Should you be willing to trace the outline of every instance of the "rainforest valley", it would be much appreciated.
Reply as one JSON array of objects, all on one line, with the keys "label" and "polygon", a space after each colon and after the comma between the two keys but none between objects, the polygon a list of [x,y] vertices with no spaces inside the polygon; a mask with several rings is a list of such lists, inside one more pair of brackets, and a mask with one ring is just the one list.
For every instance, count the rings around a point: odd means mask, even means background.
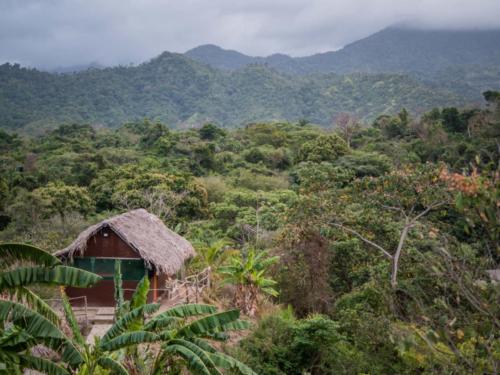
[{"label": "rainforest valley", "polygon": [[[500,92],[486,91],[482,107],[440,107],[416,117],[403,108],[393,115],[383,115],[364,121],[352,113],[338,112],[332,126],[321,127],[306,120],[251,123],[232,130],[208,123],[195,128],[175,130],[156,120],[131,121],[114,128],[66,123],[35,137],[0,130],[0,242],[30,244],[52,252],[67,246],[85,227],[118,213],[143,207],[193,243],[198,255],[187,264],[187,273],[195,273],[210,265],[215,280],[203,299],[224,309],[238,308],[248,323],[243,333],[220,348],[228,358],[213,354],[212,363],[225,364],[240,373],[277,374],[494,374],[500,369],[500,293],[498,276],[500,227]],[[11,353],[8,338],[14,333],[5,327],[0,345],[0,353]],[[35,289],[45,299],[56,293],[53,287]],[[113,362],[101,358],[97,363],[120,372]],[[203,373],[194,358],[181,357],[194,369]],[[0,287],[5,288],[11,280],[2,275]],[[101,347],[109,351],[114,346],[110,341]],[[168,362],[172,372],[178,362]],[[227,323],[211,326],[228,328]]]}]

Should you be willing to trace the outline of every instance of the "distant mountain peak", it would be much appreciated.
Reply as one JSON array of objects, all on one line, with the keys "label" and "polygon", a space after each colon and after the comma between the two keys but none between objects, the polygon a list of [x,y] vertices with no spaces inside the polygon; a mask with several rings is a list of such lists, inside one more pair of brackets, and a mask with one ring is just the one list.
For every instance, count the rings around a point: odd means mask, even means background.
[{"label": "distant mountain peak", "polygon": [[351,43],[339,50],[315,54],[311,56],[295,58],[279,53],[264,57],[253,57],[231,50],[227,50],[212,44],[200,46],[186,52],[187,56],[197,61],[219,69],[232,70],[239,69],[250,64],[265,64],[287,74],[302,74],[323,72],[344,73],[365,72],[369,73],[386,72],[420,72],[431,73],[454,66],[481,65],[491,65],[500,64],[500,30],[467,30],[421,29],[405,25],[395,25],[383,29],[369,36]]},{"label": "distant mountain peak", "polygon": [[201,51],[213,50],[220,51],[226,51],[226,50],[219,46],[214,44],[203,44],[189,50],[184,53],[188,55],[194,53]]},{"label": "distant mountain peak", "polygon": [[237,69],[247,65],[253,63],[255,58],[248,56],[236,51],[224,49],[214,44],[206,44],[194,48],[186,52],[185,55],[197,61],[220,69],[231,70]]}]

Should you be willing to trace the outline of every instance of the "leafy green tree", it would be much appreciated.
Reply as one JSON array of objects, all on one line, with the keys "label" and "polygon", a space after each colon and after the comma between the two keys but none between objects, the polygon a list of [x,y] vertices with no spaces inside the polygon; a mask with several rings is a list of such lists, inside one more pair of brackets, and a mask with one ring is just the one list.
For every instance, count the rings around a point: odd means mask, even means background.
[{"label": "leafy green tree", "polygon": [[226,134],[224,131],[215,125],[210,123],[203,125],[199,130],[200,138],[204,140],[214,140],[220,137],[224,137]]},{"label": "leafy green tree", "polygon": [[408,132],[408,127],[407,118],[404,118],[404,113],[402,118],[398,116],[392,117],[387,115],[383,115],[378,117],[373,124],[374,127],[380,129],[383,135],[389,139],[398,138],[404,137]]},{"label": "leafy green tree", "polygon": [[453,107],[443,108],[441,112],[442,122],[443,126],[447,131],[452,132],[464,132],[467,128],[467,122],[459,112],[457,108]]},{"label": "leafy green tree", "polygon": [[390,159],[384,155],[372,152],[370,153],[356,150],[340,158],[337,163],[338,166],[354,172],[357,177],[374,176],[372,177],[380,176],[390,171],[391,163]]},{"label": "leafy green tree", "polygon": [[297,158],[298,161],[309,161],[318,163],[326,161],[327,162],[331,162],[348,153],[348,148],[346,142],[338,136],[334,134],[322,135],[316,138],[315,140],[304,143],[300,149]]},{"label": "leafy green tree", "polygon": [[250,364],[258,373],[278,375],[321,374],[345,374],[362,372],[364,363],[359,363],[359,355],[340,332],[340,327],[337,323],[325,316],[319,315],[312,315],[302,320],[295,319],[291,310],[284,310],[266,317],[261,320],[255,330],[241,341],[237,352],[238,356]]},{"label": "leafy green tree", "polygon": [[408,168],[387,174],[376,179],[363,179],[358,186],[362,197],[368,205],[374,205],[395,214],[402,221],[395,250],[390,251],[353,229],[336,220],[332,224],[340,229],[357,237],[364,242],[382,253],[385,257],[391,261],[391,284],[393,288],[397,288],[397,276],[399,269],[399,263],[406,241],[411,230],[416,227],[423,218],[431,212],[450,203],[450,196],[439,183],[439,170],[431,166],[425,166],[416,168]]},{"label": "leafy green tree", "polygon": [[55,183],[51,182],[45,186],[37,189],[32,193],[38,198],[39,198],[47,215],[57,214],[60,217],[63,229],[65,232],[67,227],[67,222],[66,218],[69,213],[76,212],[86,215],[93,209],[93,202],[86,189],[78,186],[69,186],[62,183]]}]

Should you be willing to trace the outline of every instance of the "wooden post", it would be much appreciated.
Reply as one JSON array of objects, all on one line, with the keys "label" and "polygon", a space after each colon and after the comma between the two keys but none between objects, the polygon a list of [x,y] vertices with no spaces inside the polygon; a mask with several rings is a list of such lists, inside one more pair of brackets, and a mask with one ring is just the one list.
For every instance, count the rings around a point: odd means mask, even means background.
[{"label": "wooden post", "polygon": [[86,295],[82,296],[84,297],[84,308],[85,314],[86,326],[88,326],[88,321],[87,304],[87,297]]},{"label": "wooden post", "polygon": [[158,296],[158,282],[157,278],[158,278],[156,271],[153,275],[153,302],[157,302]]},{"label": "wooden post", "polygon": [[198,280],[196,280],[195,291],[195,300],[197,304],[198,302],[198,292],[199,294],[198,285]]}]

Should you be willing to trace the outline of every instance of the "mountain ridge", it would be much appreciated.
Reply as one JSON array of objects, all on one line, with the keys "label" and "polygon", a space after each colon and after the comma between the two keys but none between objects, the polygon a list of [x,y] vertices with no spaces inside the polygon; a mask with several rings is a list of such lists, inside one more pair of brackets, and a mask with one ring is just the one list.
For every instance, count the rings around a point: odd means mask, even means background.
[{"label": "mountain ridge", "polygon": [[487,65],[500,64],[500,29],[486,30],[461,30],[457,31],[439,30],[423,30],[395,27],[389,27],[366,37],[348,44],[342,49],[300,57],[294,57],[284,54],[277,54],[282,57],[277,61],[270,56],[249,56],[233,50],[227,50],[212,44],[198,46],[185,52],[188,57],[217,68],[235,70],[252,63],[266,64],[285,73],[302,74],[332,72],[342,74],[358,72],[372,73],[389,72],[421,72],[436,71],[451,66],[464,66],[472,64]]}]

